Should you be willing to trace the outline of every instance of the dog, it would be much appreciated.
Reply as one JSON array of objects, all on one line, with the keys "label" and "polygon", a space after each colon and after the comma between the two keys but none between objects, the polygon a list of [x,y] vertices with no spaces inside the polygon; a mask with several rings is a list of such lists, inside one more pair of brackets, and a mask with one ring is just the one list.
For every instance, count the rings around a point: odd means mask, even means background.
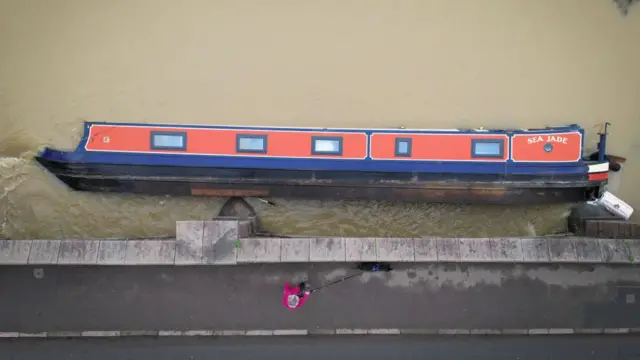
[{"label": "dog", "polygon": [[372,262],[363,262],[358,264],[357,269],[368,272],[389,272],[393,269],[390,264],[386,263]]}]

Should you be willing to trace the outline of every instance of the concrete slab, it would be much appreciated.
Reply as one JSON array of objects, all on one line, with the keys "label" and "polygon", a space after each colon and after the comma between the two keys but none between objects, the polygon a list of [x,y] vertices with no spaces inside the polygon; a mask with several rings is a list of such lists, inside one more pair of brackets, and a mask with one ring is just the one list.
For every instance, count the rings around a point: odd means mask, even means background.
[{"label": "concrete slab", "polygon": [[237,253],[237,263],[271,263],[280,262],[281,238],[248,238],[240,240],[240,246]]},{"label": "concrete slab", "polygon": [[99,244],[99,240],[62,240],[60,246],[57,264],[82,264],[91,265],[96,264]]},{"label": "concrete slab", "polygon": [[375,261],[377,260],[376,239],[374,238],[345,238],[346,260],[348,262],[360,262]]},{"label": "concrete slab", "polygon": [[202,263],[203,251],[204,221],[176,221],[176,234],[175,265],[194,265]]},{"label": "concrete slab", "polygon": [[602,256],[599,242],[597,238],[589,238],[581,237],[579,238],[574,238],[574,244],[575,244],[578,262],[583,263],[602,263]]},{"label": "concrete slab", "polygon": [[522,238],[521,243],[523,255],[523,262],[548,262],[550,257],[549,252],[548,242],[546,238]]},{"label": "concrete slab", "polygon": [[240,246],[238,232],[239,220],[214,220],[214,221],[204,221],[203,242],[203,247],[202,251],[204,264],[227,265],[233,265],[237,263],[237,247]]},{"label": "concrete slab", "polygon": [[559,262],[574,263],[578,261],[576,248],[573,237],[552,237],[548,239],[550,260],[554,262]]},{"label": "concrete slab", "polygon": [[175,256],[175,240],[128,240],[126,253],[125,264],[130,265],[161,265],[174,264]]},{"label": "concrete slab", "polygon": [[438,262],[460,262],[460,243],[458,238],[437,238]]},{"label": "concrete slab", "polygon": [[626,242],[629,240],[621,239],[599,239],[600,247],[603,261],[613,263],[632,263],[634,259],[629,247]]},{"label": "concrete slab", "polygon": [[61,240],[33,240],[32,243],[28,261],[29,264],[57,264],[59,252]]},{"label": "concrete slab", "polygon": [[491,252],[490,243],[488,238],[459,238],[460,254],[460,261],[481,262],[486,262],[491,261]]},{"label": "concrete slab", "polygon": [[254,232],[257,225],[255,220],[239,220],[238,223],[238,238],[241,239],[251,237]]},{"label": "concrete slab", "polygon": [[636,239],[627,239],[627,244],[631,253],[631,257],[632,257],[634,263],[640,263],[640,240]]},{"label": "concrete slab", "polygon": [[380,261],[399,262],[414,262],[415,260],[414,238],[376,238],[377,259]]},{"label": "concrete slab", "polygon": [[96,263],[100,265],[124,265],[125,263],[127,247],[127,240],[101,240],[98,249],[97,259]]},{"label": "concrete slab", "polygon": [[521,238],[490,238],[491,250],[491,257],[493,261],[500,262],[519,262],[523,261],[523,254]]},{"label": "concrete slab", "polygon": [[414,238],[415,260],[417,262],[438,262],[437,238],[433,237],[424,237],[422,238]]},{"label": "concrete slab", "polygon": [[310,254],[310,238],[282,238],[280,242],[281,243],[280,256],[280,262],[308,262]]},{"label": "concrete slab", "polygon": [[344,238],[313,238],[310,242],[310,261],[315,262],[344,262],[346,259],[346,255],[345,242]]},{"label": "concrete slab", "polygon": [[27,264],[32,241],[33,240],[0,240],[0,264],[4,265],[17,264]]}]

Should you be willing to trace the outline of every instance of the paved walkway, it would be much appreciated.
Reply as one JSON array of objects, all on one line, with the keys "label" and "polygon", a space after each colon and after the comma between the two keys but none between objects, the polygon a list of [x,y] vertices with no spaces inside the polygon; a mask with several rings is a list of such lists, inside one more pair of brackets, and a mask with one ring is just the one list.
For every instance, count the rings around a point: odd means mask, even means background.
[{"label": "paved walkway", "polygon": [[342,338],[334,337],[309,339],[305,338],[223,338],[188,339],[164,338],[160,339],[86,340],[23,340],[0,344],[0,358],[20,360],[104,360],[126,359],[147,360],[196,360],[213,359],[236,360],[301,360],[354,360],[358,359],[375,360],[420,360],[424,359],[437,360],[516,360],[626,360],[637,359],[639,345],[637,336],[601,336],[561,337],[455,338],[375,337]]},{"label": "paved walkway", "polygon": [[120,240],[112,239],[66,240],[0,240],[0,265],[50,264],[67,265],[232,265],[252,263],[306,263],[375,261],[396,262],[449,263],[453,262],[474,263],[574,263],[635,264],[640,262],[640,240],[569,237],[531,238],[348,238],[263,238],[251,237],[251,222],[231,219],[220,219],[212,221],[177,221],[177,239]]},{"label": "paved walkway", "polygon": [[635,267],[537,266],[475,265],[400,265],[392,273],[366,274],[314,293],[301,309],[290,311],[281,305],[282,282],[307,279],[315,286],[341,278],[353,271],[339,264],[287,265],[274,264],[227,267],[43,267],[44,272],[27,266],[5,266],[0,274],[0,332],[82,331],[87,330],[293,329],[390,328],[469,329],[473,328],[510,329],[559,328],[640,328],[640,273]]}]

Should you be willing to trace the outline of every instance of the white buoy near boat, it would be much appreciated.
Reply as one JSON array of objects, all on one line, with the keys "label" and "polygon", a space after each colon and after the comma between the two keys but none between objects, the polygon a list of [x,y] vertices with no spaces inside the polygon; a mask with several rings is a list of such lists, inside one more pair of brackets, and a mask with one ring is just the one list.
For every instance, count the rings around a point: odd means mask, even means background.
[{"label": "white buoy near boat", "polygon": [[630,218],[634,210],[631,206],[608,191],[605,191],[601,197],[595,201],[604,207],[609,211],[617,216],[626,220]]}]

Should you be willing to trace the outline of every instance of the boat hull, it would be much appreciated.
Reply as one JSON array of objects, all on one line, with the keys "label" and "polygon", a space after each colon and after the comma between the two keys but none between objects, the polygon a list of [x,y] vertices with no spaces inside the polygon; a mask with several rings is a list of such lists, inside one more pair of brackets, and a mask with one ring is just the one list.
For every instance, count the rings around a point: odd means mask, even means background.
[{"label": "boat hull", "polygon": [[274,197],[308,199],[363,200],[384,200],[410,202],[514,204],[542,204],[582,202],[597,196],[601,186],[607,181],[589,181],[585,174],[547,175],[436,174],[430,173],[354,172],[346,171],[320,171],[178,167],[174,166],[156,166],[68,163],[54,161],[41,157],[35,157],[39,163],[72,189],[82,191],[160,195],[228,197],[233,196],[256,197]]},{"label": "boat hull", "polygon": [[45,148],[36,159],[46,169],[73,189],[83,191],[185,196],[244,197],[272,197],[314,199],[348,199],[464,203],[533,204],[581,202],[597,198],[608,177],[609,165],[605,157],[606,134],[601,134],[596,161],[583,159],[584,130],[576,125],[539,129],[502,130],[498,129],[375,129],[307,128],[206,125],[188,125],[86,122],[83,135],[74,152]]}]

